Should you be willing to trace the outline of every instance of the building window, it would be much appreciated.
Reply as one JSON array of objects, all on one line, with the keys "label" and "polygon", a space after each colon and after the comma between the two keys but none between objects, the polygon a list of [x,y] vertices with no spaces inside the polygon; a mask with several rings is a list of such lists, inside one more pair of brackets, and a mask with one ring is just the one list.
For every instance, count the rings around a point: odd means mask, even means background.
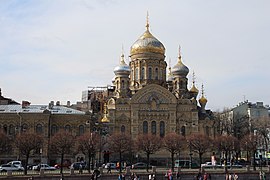
[{"label": "building window", "polygon": [[163,70],[161,68],[160,73],[160,80],[163,80]]},{"label": "building window", "polygon": [[56,125],[52,125],[52,127],[51,132],[52,136],[57,133],[58,129],[58,128]]},{"label": "building window", "polygon": [[79,136],[84,134],[84,127],[85,126],[81,125],[79,127]]},{"label": "building window", "polygon": [[135,80],[138,80],[139,78],[139,71],[138,73],[139,69],[137,68],[136,67],[135,74]]},{"label": "building window", "polygon": [[145,68],[142,68],[141,73],[141,78],[142,80],[145,79]]},{"label": "building window", "polygon": [[27,124],[23,124],[22,127],[22,131],[26,131],[28,129],[28,125]]},{"label": "building window", "polygon": [[148,79],[152,79],[152,69],[153,68],[149,67],[148,72]]},{"label": "building window", "polygon": [[160,124],[160,137],[164,137],[165,135],[165,125],[164,121],[161,121]]},{"label": "building window", "polygon": [[158,68],[156,68],[155,71],[155,80],[158,80]]},{"label": "building window", "polygon": [[43,128],[41,124],[37,124],[36,127],[36,133],[38,134],[42,134],[43,132]]},{"label": "building window", "polygon": [[9,135],[14,135],[15,133],[15,126],[13,126],[12,123],[9,127]]},{"label": "building window", "polygon": [[143,134],[147,134],[148,132],[148,123],[149,122],[145,121],[143,123]]},{"label": "building window", "polygon": [[183,136],[187,135],[186,134],[185,130],[186,132],[185,127],[186,126],[182,126],[181,129],[181,135]]},{"label": "building window", "polygon": [[125,133],[125,126],[123,124],[121,127],[121,133]]},{"label": "building window", "polygon": [[3,129],[5,134],[7,134],[7,128],[8,130],[7,125],[3,125]]},{"label": "building window", "polygon": [[70,125],[66,125],[65,128],[66,133],[67,132],[71,132],[71,126]]},{"label": "building window", "polygon": [[151,124],[151,133],[155,135],[156,133],[156,121],[152,121]]},{"label": "building window", "polygon": [[121,83],[121,88],[124,89],[125,87],[124,80],[122,80]]}]

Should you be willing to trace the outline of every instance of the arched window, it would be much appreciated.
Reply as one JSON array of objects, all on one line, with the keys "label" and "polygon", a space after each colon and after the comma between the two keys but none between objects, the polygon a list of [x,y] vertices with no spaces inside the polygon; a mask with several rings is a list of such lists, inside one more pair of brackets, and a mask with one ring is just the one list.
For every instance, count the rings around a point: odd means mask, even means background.
[{"label": "arched window", "polygon": [[121,82],[121,88],[124,89],[125,88],[125,84],[123,79]]},{"label": "arched window", "polygon": [[151,133],[155,135],[156,133],[156,121],[152,121],[151,124]]},{"label": "arched window", "polygon": [[163,69],[161,69],[160,72],[160,80],[163,80]]},{"label": "arched window", "polygon": [[8,131],[6,130],[8,129],[7,126],[8,125],[3,125],[3,129],[5,134],[7,134]]},{"label": "arched window", "polygon": [[135,70],[135,80],[138,80],[139,78],[139,71],[138,73],[139,69],[137,67]]},{"label": "arched window", "polygon": [[148,69],[148,79],[152,79],[152,68],[150,66]]},{"label": "arched window", "polygon": [[121,127],[121,133],[125,133],[125,126],[123,124]]},{"label": "arched window", "polygon": [[15,126],[11,124],[9,127],[9,135],[14,135],[15,133]]},{"label": "arched window", "polygon": [[148,132],[148,123],[149,122],[145,121],[143,123],[143,134],[147,134]]},{"label": "arched window", "polygon": [[181,129],[181,135],[184,136],[186,135],[185,128],[185,126],[182,126]]},{"label": "arched window", "polygon": [[142,80],[145,79],[145,68],[143,67],[141,71],[141,78]]},{"label": "arched window", "polygon": [[165,125],[164,121],[161,121],[160,124],[160,137],[164,137],[165,135]]},{"label": "arched window", "polygon": [[158,68],[156,68],[155,71],[155,80],[158,80]]},{"label": "arched window", "polygon": [[52,125],[52,127],[51,132],[52,136],[57,133],[58,129],[58,128],[56,125]]},{"label": "arched window", "polygon": [[66,125],[65,128],[66,133],[67,132],[71,132],[71,126],[70,125]]},{"label": "arched window", "polygon": [[85,126],[81,125],[79,127],[79,135],[83,135],[84,133],[84,127]]},{"label": "arched window", "polygon": [[41,124],[37,124],[36,127],[36,133],[38,134],[42,134],[43,132],[43,128]]},{"label": "arched window", "polygon": [[28,127],[28,125],[27,124],[23,124],[22,127],[22,131],[27,131]]}]

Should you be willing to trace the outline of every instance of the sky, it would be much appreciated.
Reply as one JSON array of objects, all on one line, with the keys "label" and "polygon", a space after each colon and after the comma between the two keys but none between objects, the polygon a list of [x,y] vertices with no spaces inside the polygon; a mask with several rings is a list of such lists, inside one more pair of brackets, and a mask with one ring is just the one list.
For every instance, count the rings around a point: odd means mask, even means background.
[{"label": "sky", "polygon": [[183,62],[190,69],[188,89],[192,84],[192,72],[195,72],[197,89],[201,90],[201,85],[204,84],[205,95],[208,100],[206,108],[216,111],[234,107],[240,102],[247,100],[255,103],[259,101],[270,104],[270,85],[269,81],[270,53],[270,0],[264,0],[165,0],[43,0],[0,0],[0,86],[3,96],[19,102],[26,100],[34,104],[47,104],[51,101],[60,101],[62,105],[69,101],[75,103],[81,100],[82,91],[87,90],[89,86],[103,86],[110,85],[114,76],[113,69],[118,65],[123,45],[123,50],[127,64],[130,60],[129,55],[131,46],[145,30],[147,10],[149,14],[150,32],[162,42],[166,49],[166,60],[168,64],[170,59],[172,68],[176,63],[180,44]]}]

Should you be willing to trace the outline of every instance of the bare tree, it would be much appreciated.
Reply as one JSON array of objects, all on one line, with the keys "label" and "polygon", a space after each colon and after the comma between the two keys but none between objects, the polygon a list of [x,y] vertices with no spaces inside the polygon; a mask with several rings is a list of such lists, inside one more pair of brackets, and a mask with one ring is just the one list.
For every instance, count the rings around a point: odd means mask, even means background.
[{"label": "bare tree", "polygon": [[247,154],[250,153],[252,154],[253,160],[253,169],[256,170],[255,161],[255,156],[258,144],[258,136],[253,134],[249,134],[242,138],[240,143],[241,143],[242,150],[243,149],[247,151]]},{"label": "bare tree", "polygon": [[185,137],[182,136],[175,133],[170,133],[166,135],[163,140],[164,140],[163,143],[164,141],[163,145],[167,151],[168,150],[171,154],[172,170],[173,172],[174,170],[174,156],[176,153],[180,153],[180,152],[184,147],[186,145],[186,141]]},{"label": "bare tree", "polygon": [[143,134],[138,136],[135,142],[136,146],[136,147],[139,151],[143,151],[146,154],[147,158],[147,173],[149,169],[150,159],[150,155],[155,153],[159,150],[160,150],[162,146],[162,142],[160,137],[155,135],[149,134]]},{"label": "bare tree", "polygon": [[211,139],[207,136],[203,134],[192,134],[186,138],[187,140],[188,146],[190,149],[192,151],[198,154],[199,156],[200,166],[202,163],[202,155],[207,152],[207,151],[211,149]]},{"label": "bare tree", "polygon": [[88,155],[88,171],[90,174],[90,167],[91,157],[93,157],[95,155],[99,148],[99,138],[98,134],[94,133],[88,134],[89,133],[85,133],[84,135],[78,137],[77,143],[78,142],[77,146],[78,150],[83,152],[83,153]]},{"label": "bare tree", "polygon": [[30,154],[31,151],[38,150],[42,147],[43,142],[43,138],[41,136],[34,133],[27,132],[23,132],[18,135],[17,136],[15,140],[15,145],[19,150],[20,153],[26,157],[24,167],[24,173],[26,176],[27,172],[27,169],[28,161]]},{"label": "bare tree", "polygon": [[231,152],[235,150],[236,143],[237,144],[238,144],[237,140],[238,139],[231,135],[222,135],[218,137],[214,140],[214,142],[215,146],[219,148],[218,149],[222,152],[222,151],[225,152],[225,158],[224,163],[225,167],[227,167],[228,155]]},{"label": "bare tree", "polygon": [[74,149],[75,144],[74,140],[74,136],[69,132],[65,131],[59,131],[53,136],[52,137],[50,141],[50,149],[52,153],[59,154],[61,157],[61,166],[60,172],[62,175],[63,171],[63,163],[64,155],[69,154],[71,154]]},{"label": "bare tree", "polygon": [[119,153],[119,157],[120,173],[122,172],[122,164],[121,166],[122,161],[122,157],[123,153],[128,152],[133,144],[132,140],[130,136],[124,133],[115,133],[109,137],[109,142],[108,140],[109,146],[112,152]]},{"label": "bare tree", "polygon": [[0,132],[0,154],[4,154],[10,152],[12,148],[12,143],[11,139],[5,134],[6,133]]}]

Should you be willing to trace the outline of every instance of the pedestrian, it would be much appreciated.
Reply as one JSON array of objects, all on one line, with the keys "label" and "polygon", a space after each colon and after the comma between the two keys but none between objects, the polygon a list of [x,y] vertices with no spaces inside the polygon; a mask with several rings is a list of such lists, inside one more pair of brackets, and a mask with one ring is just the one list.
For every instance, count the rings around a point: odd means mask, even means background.
[{"label": "pedestrian", "polygon": [[234,172],[233,179],[234,180],[238,180],[238,175],[235,173]]},{"label": "pedestrian", "polygon": [[205,172],[203,176],[203,180],[208,180],[208,174]]},{"label": "pedestrian", "polygon": [[149,174],[148,179],[151,180],[152,180],[152,174]]},{"label": "pedestrian", "polygon": [[109,162],[107,165],[107,174],[110,173],[111,175],[111,166]]},{"label": "pedestrian", "polygon": [[79,174],[82,174],[83,172],[82,164],[80,164],[79,167]]},{"label": "pedestrian", "polygon": [[122,180],[125,180],[125,176],[126,175],[122,174]]},{"label": "pedestrian", "polygon": [[154,173],[152,176],[152,180],[156,180],[156,177]]},{"label": "pedestrian", "polygon": [[122,175],[120,173],[118,176],[118,180],[122,180]]}]

